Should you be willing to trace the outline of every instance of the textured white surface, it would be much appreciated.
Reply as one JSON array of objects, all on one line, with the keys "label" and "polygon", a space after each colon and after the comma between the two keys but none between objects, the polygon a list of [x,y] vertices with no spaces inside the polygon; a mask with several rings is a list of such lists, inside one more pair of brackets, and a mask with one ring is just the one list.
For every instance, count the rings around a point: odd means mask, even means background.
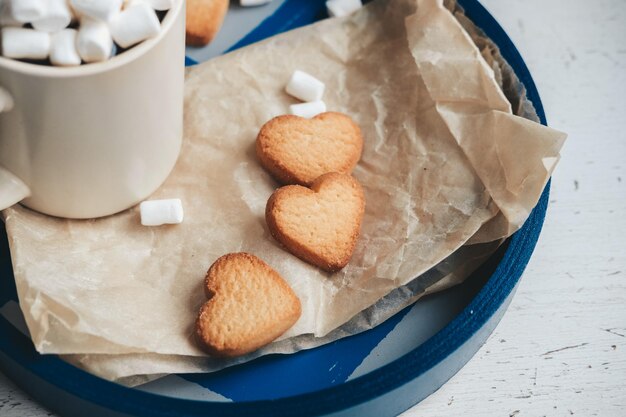
[{"label": "textured white surface", "polygon": [[[626,2],[622,0],[482,0],[515,42],[531,71],[540,91],[550,125],[570,134],[552,182],[551,204],[541,238],[509,310],[490,339],[464,368],[437,392],[405,413],[403,417],[432,416],[442,417],[453,416],[623,416],[626,411],[626,211],[626,37]],[[50,415],[48,411],[36,404],[0,374],[0,416],[6,417]]]}]

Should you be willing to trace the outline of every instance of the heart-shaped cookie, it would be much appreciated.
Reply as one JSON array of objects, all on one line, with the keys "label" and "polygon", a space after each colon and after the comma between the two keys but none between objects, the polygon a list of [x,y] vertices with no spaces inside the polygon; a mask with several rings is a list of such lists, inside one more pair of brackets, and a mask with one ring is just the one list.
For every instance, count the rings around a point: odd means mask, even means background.
[{"label": "heart-shaped cookie", "polygon": [[302,259],[327,271],[332,272],[343,268],[350,260],[358,237],[365,206],[364,192],[358,181],[348,174],[334,173],[327,173],[315,180],[310,188],[297,185],[284,186],[273,193],[266,206],[266,221],[272,235],[292,253]]},{"label": "heart-shaped cookie", "polygon": [[187,0],[186,5],[186,41],[187,45],[198,46],[205,46],[216,36],[222,25],[229,6],[229,0]]},{"label": "heart-shaped cookie", "polygon": [[264,168],[282,184],[297,184],[309,186],[318,177],[329,172],[351,173],[361,156],[363,144],[363,140],[360,128],[350,117],[344,114],[335,112],[325,112],[311,119],[307,119],[291,115],[284,115],[273,118],[262,127],[258,135],[256,143],[256,151],[259,159]]},{"label": "heart-shaped cookie", "polygon": [[196,334],[206,351],[214,356],[229,357],[239,356],[254,351],[271,342],[291,327],[301,315],[301,305],[299,299],[283,278],[273,269],[259,258],[246,253],[232,253],[220,257],[208,270],[205,280],[205,292],[209,300],[200,309],[196,323]]}]

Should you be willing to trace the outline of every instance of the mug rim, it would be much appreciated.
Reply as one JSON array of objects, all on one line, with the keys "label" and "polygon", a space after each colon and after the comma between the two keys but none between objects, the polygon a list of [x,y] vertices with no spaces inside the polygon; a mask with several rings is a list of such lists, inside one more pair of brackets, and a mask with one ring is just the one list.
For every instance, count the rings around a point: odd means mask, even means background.
[{"label": "mug rim", "polygon": [[92,75],[101,73],[121,67],[141,57],[157,45],[171,29],[174,23],[181,13],[185,6],[185,0],[179,0],[166,14],[161,24],[161,30],[157,36],[142,42],[126,51],[107,60],[102,62],[92,63],[71,67],[64,67],[48,65],[42,65],[20,61],[0,56],[0,70],[4,69],[29,75],[53,78],[66,78]]}]

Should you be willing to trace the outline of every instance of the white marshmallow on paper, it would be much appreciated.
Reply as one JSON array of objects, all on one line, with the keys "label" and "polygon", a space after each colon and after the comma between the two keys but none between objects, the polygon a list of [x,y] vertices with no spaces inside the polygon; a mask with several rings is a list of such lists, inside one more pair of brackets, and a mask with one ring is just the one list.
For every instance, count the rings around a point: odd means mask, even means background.
[{"label": "white marshmallow on paper", "polygon": [[72,20],[72,13],[66,0],[47,0],[45,14],[38,19],[30,21],[33,27],[38,30],[49,32],[56,32],[68,27]]},{"label": "white marshmallow on paper", "polygon": [[44,17],[46,10],[46,4],[48,0],[7,0],[11,2],[11,11],[14,19],[23,23],[29,23]]},{"label": "white marshmallow on paper", "polygon": [[52,35],[51,40],[50,60],[53,65],[58,66],[76,66],[81,64],[81,59],[78,53],[76,46],[77,31],[73,29],[64,29]]},{"label": "white marshmallow on paper", "polygon": [[352,14],[354,12],[359,9],[363,6],[361,0],[328,0],[326,3],[328,14],[332,17],[340,17]]},{"label": "white marshmallow on paper", "polygon": [[75,11],[81,18],[86,16],[106,22],[107,22],[118,13],[121,11],[123,0],[69,0],[71,5]]},{"label": "white marshmallow on paper", "polygon": [[6,27],[2,29],[2,55],[9,58],[20,59],[45,59],[49,56],[51,42],[49,33],[26,28],[10,27]]},{"label": "white marshmallow on paper", "polygon": [[291,95],[305,102],[312,102],[321,100],[325,89],[325,84],[309,74],[299,70],[296,70],[292,75],[286,87],[286,92]]},{"label": "white marshmallow on paper", "polygon": [[160,31],[160,23],[154,10],[147,3],[134,3],[110,20],[110,29],[114,42],[125,49],[135,44],[158,35]]},{"label": "white marshmallow on paper", "polygon": [[112,55],[113,47],[113,43],[109,29],[106,23],[90,18],[82,17],[76,40],[76,45],[79,56],[86,62],[98,62],[107,60]]},{"label": "white marshmallow on paper", "polygon": [[319,100],[319,101],[310,102],[291,105],[289,106],[290,114],[306,118],[312,118],[318,115],[318,114],[326,112],[326,105],[324,101]]},{"label": "white marshmallow on paper", "polygon": [[179,224],[183,222],[184,214],[181,199],[165,199],[163,200],[153,200],[145,201],[140,204],[140,208],[141,224],[145,226],[159,226],[165,224]]},{"label": "white marshmallow on paper", "polygon": [[245,7],[250,6],[254,6],[263,5],[268,3],[272,0],[240,0],[240,5]]}]

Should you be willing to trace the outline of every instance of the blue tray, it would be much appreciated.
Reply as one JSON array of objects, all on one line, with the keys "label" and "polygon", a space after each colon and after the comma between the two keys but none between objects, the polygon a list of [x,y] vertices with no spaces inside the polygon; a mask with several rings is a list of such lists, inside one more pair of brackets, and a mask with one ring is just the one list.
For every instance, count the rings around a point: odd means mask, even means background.
[{"label": "blue tray", "polygon": [[[493,331],[511,301],[517,284],[536,244],[547,209],[549,187],[545,188],[538,204],[523,227],[516,233],[477,271],[463,284],[445,292],[424,298],[374,329],[318,348],[291,355],[273,355],[212,374],[175,375],[132,389],[97,378],[51,355],[39,355],[28,338],[15,322],[0,314],[0,369],[40,403],[65,416],[281,416],[286,415],[309,416],[329,415],[390,416],[402,412],[437,390],[470,359]],[[271,5],[245,10],[232,5],[223,31],[209,48],[188,49],[187,65],[204,59],[325,17],[324,0],[274,0]],[[526,65],[511,41],[490,14],[475,0],[458,0],[468,17],[494,41],[527,89],[528,98],[532,101],[543,125],[546,121],[538,93]],[[0,222],[0,308],[16,305],[17,299],[5,230]],[[241,33],[243,27],[254,28],[248,33]]]}]

